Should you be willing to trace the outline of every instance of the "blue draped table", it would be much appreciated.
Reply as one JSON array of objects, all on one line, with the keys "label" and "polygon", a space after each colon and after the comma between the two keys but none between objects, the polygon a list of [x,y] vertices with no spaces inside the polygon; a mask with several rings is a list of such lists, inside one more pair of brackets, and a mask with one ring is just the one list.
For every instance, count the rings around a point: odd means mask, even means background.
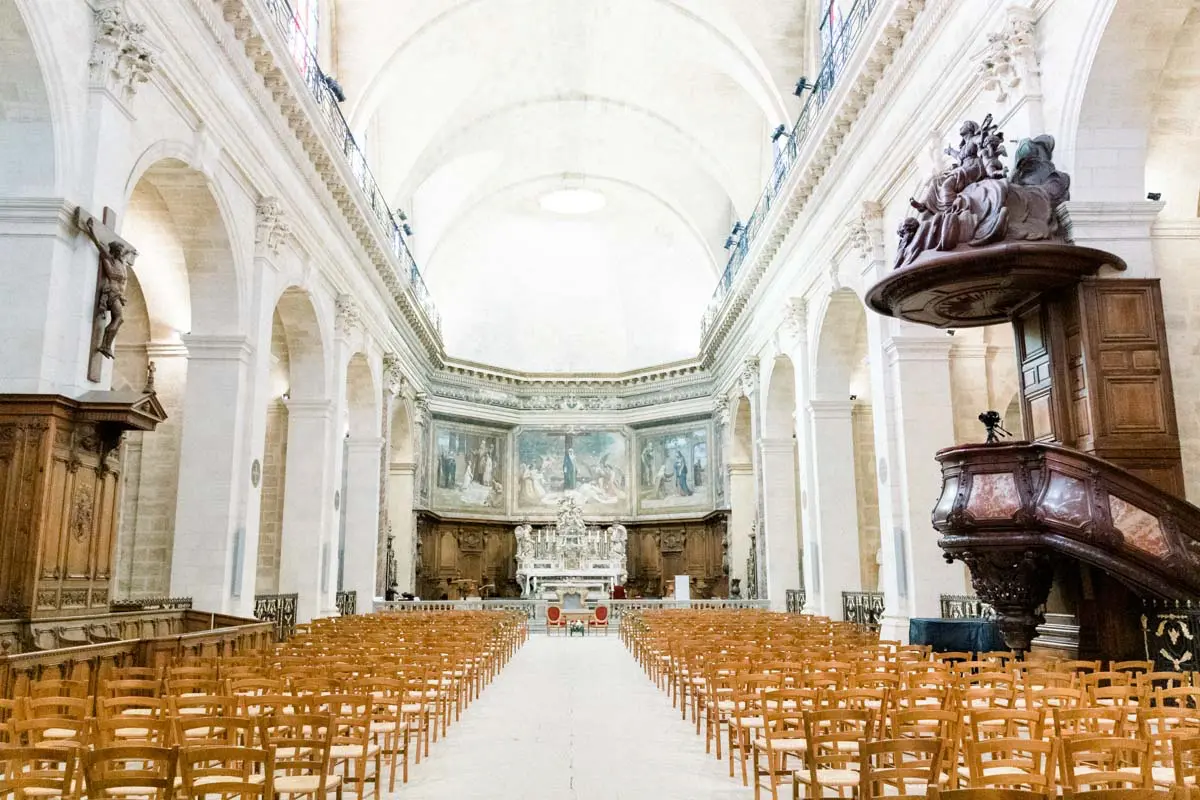
[{"label": "blue draped table", "polygon": [[910,618],[909,638],[910,644],[931,645],[934,652],[952,652],[963,651],[976,653],[1008,650],[995,621],[979,619]]}]

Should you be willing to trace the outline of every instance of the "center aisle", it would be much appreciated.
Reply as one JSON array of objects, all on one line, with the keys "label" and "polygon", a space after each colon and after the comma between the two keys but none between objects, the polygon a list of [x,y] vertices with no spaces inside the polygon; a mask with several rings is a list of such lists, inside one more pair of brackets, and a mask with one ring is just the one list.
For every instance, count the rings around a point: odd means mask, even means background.
[{"label": "center aisle", "polygon": [[753,795],[738,779],[729,779],[725,762],[705,755],[703,737],[696,737],[691,719],[684,723],[666,695],[654,687],[615,635],[575,637],[535,635],[518,653],[448,734],[412,772],[408,786],[398,786],[394,797],[423,800],[745,800]]}]

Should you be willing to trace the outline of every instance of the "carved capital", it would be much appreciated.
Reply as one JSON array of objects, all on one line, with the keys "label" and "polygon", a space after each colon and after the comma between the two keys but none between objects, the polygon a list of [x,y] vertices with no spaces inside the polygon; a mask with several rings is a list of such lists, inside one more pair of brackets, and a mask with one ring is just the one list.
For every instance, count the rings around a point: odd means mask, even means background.
[{"label": "carved capital", "polygon": [[407,382],[403,373],[402,364],[399,356],[394,353],[386,353],[383,357],[384,391],[393,398],[401,395]]},{"label": "carved capital", "polygon": [[801,338],[805,331],[807,322],[807,305],[805,300],[801,298],[791,298],[786,302],[781,328],[782,332],[788,337],[793,340]]},{"label": "carved capital", "polygon": [[1007,102],[1011,92],[1019,89],[1026,94],[1040,94],[1040,70],[1036,53],[1036,20],[1031,9],[1013,6],[1008,9],[1003,28],[999,32],[988,35],[985,47],[975,54],[976,71],[985,91],[992,93],[997,102]]},{"label": "carved capital", "polygon": [[423,392],[419,392],[414,396],[413,407],[413,417],[414,425],[420,428],[424,428],[429,424],[431,413],[427,394]]},{"label": "carved capital", "polygon": [[[875,259],[883,246],[883,209],[881,204],[873,201],[864,201],[861,205],[860,213],[847,224],[850,242],[855,251],[862,260],[869,262]],[[835,289],[840,287],[840,281],[835,280]]]},{"label": "carved capital", "polygon": [[146,26],[131,19],[125,10],[123,0],[108,0],[94,10],[95,30],[89,64],[91,83],[94,88],[105,89],[124,100],[132,98],[141,84],[146,82],[158,65],[157,50],[150,45],[145,35]]},{"label": "carved capital", "polygon": [[723,395],[715,397],[712,411],[714,423],[719,430],[726,428],[729,424],[731,416],[731,412],[728,398]]},{"label": "carved capital", "polygon": [[343,293],[338,295],[335,302],[335,326],[338,333],[348,336],[361,326],[361,313],[357,303],[350,294]]},{"label": "carved capital", "polygon": [[745,358],[741,375],[741,385],[742,393],[748,397],[753,395],[756,391],[758,387],[760,368],[760,360],[758,356],[749,356]]},{"label": "carved capital", "polygon": [[283,243],[291,231],[290,225],[286,218],[281,204],[276,197],[264,197],[259,200],[256,209],[257,213],[256,244],[259,249],[271,255],[277,255]]}]

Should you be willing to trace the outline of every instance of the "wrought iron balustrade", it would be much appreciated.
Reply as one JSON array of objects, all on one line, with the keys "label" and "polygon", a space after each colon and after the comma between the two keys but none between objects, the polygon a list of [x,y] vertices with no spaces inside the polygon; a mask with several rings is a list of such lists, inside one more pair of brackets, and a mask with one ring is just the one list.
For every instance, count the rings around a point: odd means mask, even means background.
[{"label": "wrought iron balustrade", "polygon": [[790,589],[786,590],[785,594],[786,612],[794,614],[798,614],[802,613],[806,602],[806,590],[802,588],[800,589]]},{"label": "wrought iron balustrade", "polygon": [[745,260],[769,213],[779,199],[780,191],[797,164],[800,150],[813,133],[819,114],[828,103],[835,85],[842,76],[866,29],[869,19],[881,0],[858,0],[846,15],[822,58],[820,69],[791,132],[785,137],[766,185],[731,252],[702,320],[701,335],[705,335],[719,317]]},{"label": "wrought iron balustrade", "polygon": [[414,297],[434,329],[441,333],[441,318],[400,227],[367,163],[366,158],[351,131],[340,109],[339,103],[304,34],[305,29],[287,0],[261,0],[288,46],[289,52],[319,110],[324,123],[339,144],[344,158],[375,219],[387,234],[391,251],[401,264],[400,276],[411,289]]},{"label": "wrought iron balustrade", "polygon": [[272,622],[275,626],[275,640],[281,642],[291,637],[295,632],[297,620],[298,593],[290,594],[261,594],[255,596],[254,615],[256,619]]},{"label": "wrought iron balustrade", "polygon": [[941,616],[944,619],[995,619],[995,611],[989,604],[972,595],[960,595],[944,594],[940,596]]},{"label": "wrought iron balustrade", "polygon": [[357,614],[357,594],[356,590],[336,592],[335,604],[340,616],[351,616]]},{"label": "wrought iron balustrade", "polygon": [[882,592],[842,592],[843,608],[843,620],[874,629],[878,629],[885,609],[884,596]]}]

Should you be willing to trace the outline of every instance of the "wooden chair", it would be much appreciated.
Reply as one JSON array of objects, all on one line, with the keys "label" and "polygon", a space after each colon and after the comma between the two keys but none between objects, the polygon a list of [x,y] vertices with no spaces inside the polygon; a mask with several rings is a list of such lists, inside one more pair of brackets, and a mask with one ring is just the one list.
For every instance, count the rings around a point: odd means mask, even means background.
[{"label": "wooden chair", "polygon": [[1023,790],[984,788],[970,789],[944,790],[931,790],[928,796],[932,800],[1051,800],[1046,792]]},{"label": "wooden chair", "polygon": [[874,715],[870,711],[859,709],[829,709],[806,713],[804,717],[807,737],[806,761],[809,770],[797,774],[797,780],[805,785],[807,797],[827,797],[826,790],[834,790],[836,797],[854,796],[859,789],[862,743],[871,739]]},{"label": "wooden chair", "polygon": [[862,800],[875,800],[884,796],[911,795],[925,797],[930,789],[938,787],[942,776],[941,760],[944,742],[940,739],[922,739],[900,738],[865,742],[860,745],[862,775],[859,795]]},{"label": "wooden chair", "polygon": [[565,632],[567,623],[562,611],[562,607],[555,604],[547,605],[546,614],[546,623],[547,632],[550,633],[557,629]]},{"label": "wooden chair", "polygon": [[183,747],[179,753],[179,767],[182,778],[182,787],[187,797],[197,799],[218,795],[224,800],[229,797],[270,799],[273,795],[274,766],[270,750],[226,745]]},{"label": "wooden chair", "polygon": [[[764,778],[773,800],[778,800],[778,788],[783,783],[796,784],[796,771],[804,768],[803,760],[807,749],[807,735],[803,719],[804,709],[803,704],[808,693],[804,690],[777,690],[766,693],[764,704],[764,725],[759,736],[754,737],[751,745],[755,798],[759,800]],[[797,763],[789,767],[788,758],[795,759]]]},{"label": "wooden chair", "polygon": [[1197,794],[1197,786],[1200,786],[1200,736],[1182,739],[1175,739],[1172,743],[1173,783],[1181,799],[1189,796],[1194,798]]},{"label": "wooden chair", "polygon": [[994,738],[981,741],[967,741],[966,746],[966,760],[971,788],[1028,788],[1034,791],[1054,792],[1055,783],[1054,778],[1057,754],[1057,740],[1051,742],[1017,738]]},{"label": "wooden chair", "polygon": [[1065,789],[1076,792],[1092,789],[1134,788],[1143,789],[1153,788],[1150,757],[1150,743],[1144,740],[1119,737],[1080,736],[1066,738],[1061,744],[1063,780]]},{"label": "wooden chair", "polygon": [[89,800],[109,798],[148,800],[171,800],[174,794],[178,751],[174,748],[146,746],[118,746],[87,751],[84,758],[87,793]]},{"label": "wooden chair", "polygon": [[331,714],[333,730],[330,752],[330,770],[335,772],[339,765],[343,768],[341,779],[343,785],[354,784],[359,800],[365,796],[365,785],[369,782],[373,784],[374,795],[378,796],[379,777],[381,769],[382,750],[373,740],[371,727],[373,720],[373,702],[369,697],[357,695],[332,695],[321,698],[321,710]]},{"label": "wooden chair", "polygon": [[0,770],[9,791],[19,800],[26,798],[58,798],[65,800],[78,797],[77,752],[74,748],[52,747],[0,747]]},{"label": "wooden chair", "polygon": [[609,607],[601,604],[596,606],[593,612],[593,617],[587,623],[589,629],[596,628],[602,628],[607,636],[609,628]]},{"label": "wooden chair", "polygon": [[247,717],[225,716],[208,716],[191,715],[172,719],[175,741],[180,747],[205,746],[232,746],[255,747],[258,737],[258,727],[255,719]]},{"label": "wooden chair", "polygon": [[296,796],[310,795],[319,800],[328,796],[329,792],[335,791],[337,800],[342,800],[342,782],[340,776],[330,773],[330,754],[333,732],[332,719],[327,715],[297,714],[273,716],[261,719],[261,739],[272,760],[273,768],[269,781],[275,795]]}]

